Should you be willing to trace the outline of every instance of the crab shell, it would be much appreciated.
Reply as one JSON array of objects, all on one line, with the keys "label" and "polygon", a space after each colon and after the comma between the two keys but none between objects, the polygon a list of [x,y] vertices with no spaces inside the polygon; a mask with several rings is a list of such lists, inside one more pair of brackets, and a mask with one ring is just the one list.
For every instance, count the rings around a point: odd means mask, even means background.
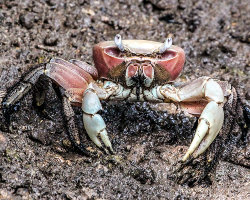
[{"label": "crab shell", "polygon": [[[93,48],[93,58],[94,62],[100,76],[98,77],[111,80],[117,76],[122,76],[128,62],[129,64],[131,61],[148,62],[154,67],[154,72],[150,72],[150,68],[146,69],[149,76],[153,76],[156,82],[162,83],[166,83],[172,81],[176,79],[182,70],[185,60],[185,54],[183,49],[179,47],[173,45],[160,55],[159,50],[163,43],[153,41],[143,40],[123,40],[123,44],[126,50],[129,52],[129,56],[125,55],[117,48],[116,44],[112,41],[107,41],[96,44]],[[131,70],[130,74],[133,74],[133,67]]]}]

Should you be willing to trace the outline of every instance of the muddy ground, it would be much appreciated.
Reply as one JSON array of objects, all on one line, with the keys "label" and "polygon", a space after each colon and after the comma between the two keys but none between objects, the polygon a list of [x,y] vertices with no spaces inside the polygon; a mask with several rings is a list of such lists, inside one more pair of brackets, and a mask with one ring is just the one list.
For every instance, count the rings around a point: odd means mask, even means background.
[{"label": "muddy ground", "polygon": [[[116,154],[109,155],[97,149],[86,136],[81,119],[81,109],[75,108],[76,118],[83,141],[94,155],[87,157],[75,151],[68,139],[62,116],[60,100],[51,86],[51,82],[47,81],[49,86],[45,104],[41,109],[33,104],[33,90],[15,108],[15,112],[11,115],[9,124],[2,120],[0,128],[0,199],[250,199],[250,150],[247,111],[243,117],[242,105],[238,102],[234,107],[227,106],[224,129],[206,154],[182,167],[179,161],[190,143],[198,120],[184,114],[172,115],[167,112],[156,112],[149,103],[140,103],[104,104],[105,109],[103,113]],[[112,40],[117,33],[128,39],[144,39],[163,41],[170,33],[174,35],[173,42],[185,50],[187,59],[183,75],[178,80],[187,80],[206,75],[229,82],[236,87],[246,110],[250,96],[249,66],[250,61],[249,52],[250,9],[248,0],[216,1],[176,0],[162,1],[146,0],[94,1],[80,0],[76,1],[66,0],[0,0],[0,97],[33,65],[44,62],[56,56],[66,59],[75,58],[92,63],[92,45],[104,40]]]}]

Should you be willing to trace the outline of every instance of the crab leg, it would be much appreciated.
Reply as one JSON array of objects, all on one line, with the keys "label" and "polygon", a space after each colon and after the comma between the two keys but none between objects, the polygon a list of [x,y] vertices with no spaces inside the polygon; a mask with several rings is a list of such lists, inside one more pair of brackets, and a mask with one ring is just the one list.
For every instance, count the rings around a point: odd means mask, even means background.
[{"label": "crab leg", "polygon": [[10,90],[4,98],[3,102],[3,106],[4,108],[8,108],[12,106],[17,103],[20,99],[24,97],[36,83],[41,75],[44,74],[45,66],[45,64],[40,64],[36,66],[27,73],[26,76],[22,77],[20,81],[15,85]]},{"label": "crab leg", "polygon": [[[72,60],[69,62],[59,58],[52,58],[49,63],[45,63],[35,66],[26,74],[22,77],[20,81],[11,88],[10,88],[8,92],[4,98],[2,104],[4,117],[6,122],[9,123],[10,119],[10,115],[13,109],[12,108],[16,103],[28,93],[37,82],[41,75],[46,75],[59,85],[65,89],[59,91],[63,99],[63,104],[64,116],[66,123],[67,132],[69,136],[70,140],[74,146],[84,154],[88,154],[83,144],[81,144],[77,127],[74,122],[74,112],[70,104],[78,105],[82,103],[82,96],[84,92],[87,88],[90,83],[98,76],[97,70],[93,67],[83,62],[75,60]],[[42,104],[44,102],[39,99],[39,104]],[[105,134],[101,133],[102,137],[105,138]]]},{"label": "crab leg", "polygon": [[224,119],[224,114],[222,106],[220,104],[224,102],[224,97],[222,89],[218,83],[208,77],[202,77],[192,82],[181,88],[177,88],[170,85],[166,85],[159,88],[159,98],[162,94],[165,99],[169,99],[176,102],[188,102],[197,101],[205,99],[209,102],[205,107],[200,116],[197,129],[193,140],[187,152],[183,158],[183,161],[185,161],[192,155],[196,157],[203,153],[210,145],[216,137],[222,127]]},{"label": "crab leg", "polygon": [[86,155],[89,155],[89,153],[86,149],[85,147],[80,141],[78,129],[75,123],[74,118],[75,114],[70,102],[67,96],[65,96],[62,88],[60,88],[60,92],[62,96],[62,102],[63,106],[64,116],[67,126],[65,126],[67,131],[68,137],[69,135],[70,140],[77,149],[78,147],[78,150]]}]

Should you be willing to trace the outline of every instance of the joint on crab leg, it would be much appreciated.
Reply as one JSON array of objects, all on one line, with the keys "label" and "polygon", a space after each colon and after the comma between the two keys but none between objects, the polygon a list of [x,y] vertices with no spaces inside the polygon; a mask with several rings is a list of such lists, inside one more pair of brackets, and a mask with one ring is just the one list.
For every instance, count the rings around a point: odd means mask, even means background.
[{"label": "joint on crab leg", "polygon": [[71,103],[68,98],[64,95],[64,93],[63,89],[60,89],[60,92],[63,98],[63,102],[62,100],[63,105],[64,117],[66,121],[67,126],[66,127],[67,133],[71,142],[78,150],[86,155],[89,155],[89,153],[86,149],[84,145],[80,142],[80,139],[78,129],[75,123],[74,118],[75,114],[73,108],[71,107]]},{"label": "joint on crab leg", "polygon": [[172,85],[168,84],[165,85],[160,87],[159,90],[158,95],[159,97],[163,95],[165,99],[167,99],[171,100],[175,102],[188,102],[197,101],[203,99],[205,99],[209,101],[214,101],[218,103],[222,103],[224,101],[224,97],[222,89],[218,83],[212,79],[208,77],[201,77],[196,80],[189,83],[183,87],[176,87]]},{"label": "joint on crab leg", "polygon": [[7,94],[4,99],[2,105],[7,108],[13,105],[19,101],[23,96],[29,92],[32,87],[38,80],[40,76],[40,75],[44,74],[45,66],[44,64],[39,64],[41,65],[36,66],[28,73],[26,75],[23,79],[21,79],[19,84],[17,84],[12,88],[11,89],[10,93]]},{"label": "joint on crab leg", "polygon": [[96,136],[100,136],[105,146],[112,152],[113,152],[112,146],[107,134],[106,127],[106,125],[103,119],[97,112],[102,109],[102,107],[99,98],[95,92],[90,88],[89,90],[88,88],[84,95],[82,105],[83,114],[83,118],[84,126],[91,140],[100,148],[102,148],[102,145],[100,141]]}]

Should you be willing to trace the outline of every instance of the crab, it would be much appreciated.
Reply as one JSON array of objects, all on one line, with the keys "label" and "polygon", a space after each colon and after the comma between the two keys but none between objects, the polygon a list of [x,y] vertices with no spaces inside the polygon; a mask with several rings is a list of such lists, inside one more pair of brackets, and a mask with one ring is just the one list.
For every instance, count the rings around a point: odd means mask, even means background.
[{"label": "crab", "polygon": [[52,58],[49,63],[40,64],[27,73],[18,84],[11,88],[3,100],[3,106],[4,110],[8,110],[20,100],[35,84],[41,75],[46,75],[59,85],[61,89],[63,106],[66,121],[71,142],[84,153],[88,152],[85,147],[80,141],[76,126],[74,122],[74,112],[71,105],[81,106],[83,114],[83,123],[89,138],[100,148],[106,147],[112,154],[114,151],[107,132],[105,123],[102,117],[98,112],[102,109],[101,100],[145,101],[158,103],[163,102],[169,103],[171,102],[180,105],[182,109],[191,114],[199,116],[198,126],[191,144],[183,158],[182,161],[197,157],[207,150],[218,134],[222,127],[224,119],[224,115],[223,106],[226,100],[225,91],[219,82],[209,77],[201,77],[196,80],[183,84],[178,84],[174,82],[182,71],[185,61],[185,54],[183,49],[172,44],[172,40],[169,36],[164,43],[145,40],[122,40],[121,36],[117,34],[113,41],[104,41],[93,46],[93,56],[94,66],[75,59],[67,61],[60,58]]}]

